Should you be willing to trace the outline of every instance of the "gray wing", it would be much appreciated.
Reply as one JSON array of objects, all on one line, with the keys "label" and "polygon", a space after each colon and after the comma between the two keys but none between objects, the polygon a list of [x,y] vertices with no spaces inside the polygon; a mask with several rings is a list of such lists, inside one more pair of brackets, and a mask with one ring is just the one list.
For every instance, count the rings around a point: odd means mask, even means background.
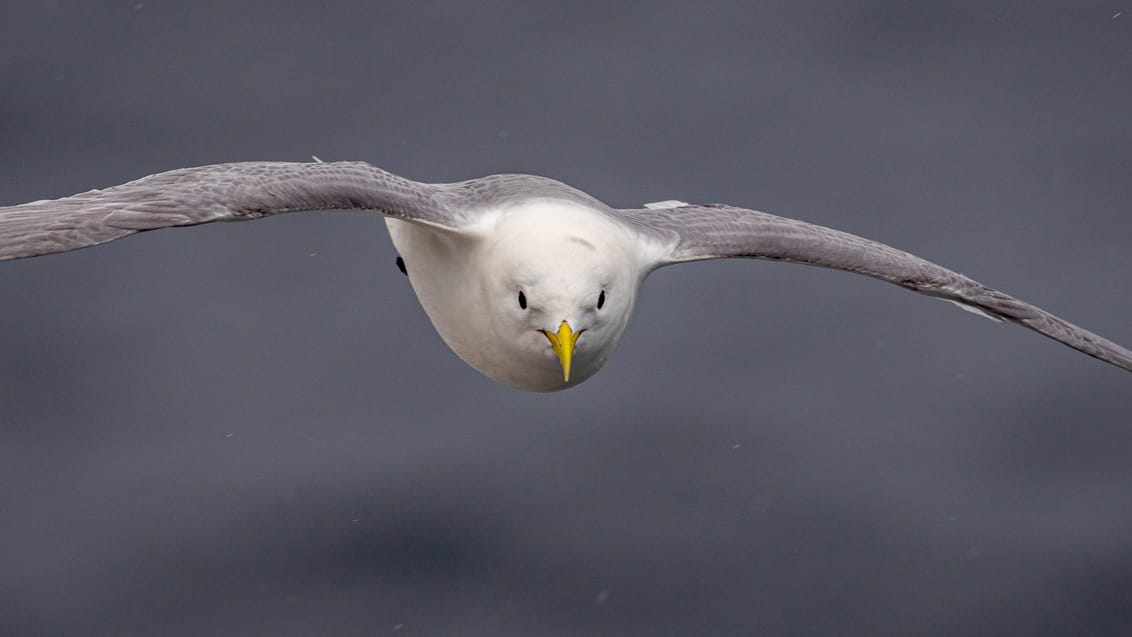
[{"label": "gray wing", "polygon": [[887,245],[821,226],[746,209],[722,205],[705,205],[643,210],[619,210],[615,213],[644,235],[664,246],[666,255],[658,265],[717,258],[740,257],[776,260],[848,271],[884,280],[920,293],[948,300],[994,319],[1014,322],[1084,353],[1132,372],[1132,352],[1104,338],[1061,319],[1041,309],[983,285],[963,275]]},{"label": "gray wing", "polygon": [[147,230],[220,221],[240,221],[288,212],[308,210],[364,210],[439,227],[458,229],[471,221],[469,209],[460,205],[455,188],[462,185],[424,184],[405,179],[362,162],[304,163],[264,162],[242,162],[172,170],[110,188],[85,192],[61,199],[37,201],[9,207],[0,207],[0,261],[79,249]]}]

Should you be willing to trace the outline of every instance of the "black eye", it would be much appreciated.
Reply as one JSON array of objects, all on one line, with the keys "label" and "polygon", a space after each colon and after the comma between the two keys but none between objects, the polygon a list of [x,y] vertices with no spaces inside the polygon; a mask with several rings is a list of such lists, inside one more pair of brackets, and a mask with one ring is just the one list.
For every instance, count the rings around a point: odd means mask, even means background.
[{"label": "black eye", "polygon": [[597,308],[600,309],[602,308],[605,302],[605,298],[606,298],[604,289],[602,290],[599,295],[597,302]]},{"label": "black eye", "polygon": [[527,309],[527,300],[524,292],[520,290],[518,293],[518,303],[521,309]]}]

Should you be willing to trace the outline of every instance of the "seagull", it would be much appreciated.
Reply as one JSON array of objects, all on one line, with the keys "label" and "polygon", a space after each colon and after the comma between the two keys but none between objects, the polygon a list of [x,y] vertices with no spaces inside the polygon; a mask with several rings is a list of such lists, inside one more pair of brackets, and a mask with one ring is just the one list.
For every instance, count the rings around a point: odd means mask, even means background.
[{"label": "seagull", "polygon": [[221,221],[245,221],[295,211],[352,210],[383,214],[399,261],[427,315],[446,344],[470,366],[500,383],[528,391],[558,391],[586,381],[610,358],[625,330],[644,279],[661,266],[718,258],[765,259],[823,267],[865,275],[944,300],[991,319],[1016,323],[1112,365],[1132,372],[1132,351],[963,275],[887,245],[818,225],[724,204],[693,205],[671,199],[636,209],[616,209],[577,189],[547,177],[504,173],[455,183],[421,183],[398,176],[363,162],[323,162],[315,158],[314,163],[240,162],[170,170],[110,188],[0,208],[0,261],[77,250],[148,230]]}]

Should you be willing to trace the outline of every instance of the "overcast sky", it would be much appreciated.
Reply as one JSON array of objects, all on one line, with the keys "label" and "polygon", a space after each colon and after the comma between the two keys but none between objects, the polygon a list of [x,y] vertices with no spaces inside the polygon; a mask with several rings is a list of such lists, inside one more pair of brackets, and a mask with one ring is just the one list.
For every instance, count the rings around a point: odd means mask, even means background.
[{"label": "overcast sky", "polygon": [[[882,282],[814,268],[753,261],[712,262],[664,269],[650,277],[620,350],[597,376],[567,393],[532,395],[492,384],[448,351],[415,301],[379,217],[318,212],[146,234],[75,253],[0,264],[0,633],[7,635],[800,635],[1127,635],[1132,623],[1132,376],[1014,325],[997,325]],[[931,2],[815,0],[725,4],[668,2],[320,3],[284,10],[278,2],[40,1],[6,6],[0,25],[0,205],[66,195],[177,167],[241,160],[364,160],[416,180],[447,181],[506,171],[554,176],[619,207],[670,198],[746,206],[856,232],[937,261],[1126,345],[1132,342],[1132,5],[1120,2]]]}]

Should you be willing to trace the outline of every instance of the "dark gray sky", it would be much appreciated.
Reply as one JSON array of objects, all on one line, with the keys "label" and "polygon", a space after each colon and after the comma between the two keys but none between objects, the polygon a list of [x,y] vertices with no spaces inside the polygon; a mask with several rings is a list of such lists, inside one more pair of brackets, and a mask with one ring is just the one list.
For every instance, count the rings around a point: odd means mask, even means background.
[{"label": "dark gray sky", "polygon": [[[688,635],[693,634],[1126,635],[1132,623],[1132,386],[1125,373],[1015,326],[993,324],[893,286],[841,273],[762,262],[714,262],[661,270],[649,280],[620,351],[596,377],[572,391],[543,396],[506,389],[475,373],[447,350],[418,307],[378,218],[338,212],[144,234],[99,248],[0,265],[0,635]],[[177,167],[238,160],[361,159],[416,179],[440,182],[514,170],[557,177],[620,207],[668,198],[742,205],[842,228],[929,257],[1125,344],[1132,343],[1132,5],[1125,2],[796,1],[720,4],[662,2],[346,3],[281,10],[278,2],[49,1],[8,5],[0,22],[0,204],[61,196]]]}]

